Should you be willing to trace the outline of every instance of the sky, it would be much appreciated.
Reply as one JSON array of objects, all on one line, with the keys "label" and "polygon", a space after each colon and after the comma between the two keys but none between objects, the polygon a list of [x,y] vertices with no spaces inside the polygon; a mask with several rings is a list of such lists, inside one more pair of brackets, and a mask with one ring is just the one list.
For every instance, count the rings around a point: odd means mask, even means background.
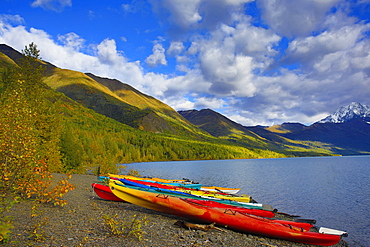
[{"label": "sky", "polygon": [[245,126],[281,124],[285,122],[298,122],[308,125],[324,118],[342,106],[355,102],[370,106],[370,0],[155,0],[113,0],[109,1],[73,0],[0,0],[0,43],[6,44],[19,51],[32,42],[36,44],[43,59],[63,69],[70,69],[118,80],[162,101],[177,110],[204,109],[209,108]]}]

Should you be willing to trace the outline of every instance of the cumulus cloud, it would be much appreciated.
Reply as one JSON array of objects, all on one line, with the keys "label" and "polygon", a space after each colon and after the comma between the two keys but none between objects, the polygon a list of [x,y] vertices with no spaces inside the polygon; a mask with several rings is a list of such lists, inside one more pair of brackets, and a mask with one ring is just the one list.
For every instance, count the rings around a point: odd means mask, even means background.
[{"label": "cumulus cloud", "polygon": [[75,33],[71,32],[64,35],[58,35],[58,40],[64,45],[68,47],[70,47],[78,51],[79,50],[84,47],[85,40],[79,36]]},{"label": "cumulus cloud", "polygon": [[170,24],[169,29],[171,34],[176,36],[180,35],[185,32],[190,28],[198,23],[202,18],[198,11],[199,5],[202,0],[190,0],[186,1],[178,0],[149,0],[153,7],[153,11],[165,22]]},{"label": "cumulus cloud", "polygon": [[185,1],[181,0],[150,0],[153,7],[153,11],[160,17],[163,22],[169,24],[169,34],[174,37],[183,37],[190,30],[195,30],[200,28],[212,30],[222,23],[229,23],[231,20],[234,12],[243,9],[244,4],[254,0],[189,0]]},{"label": "cumulus cloud", "polygon": [[324,1],[316,0],[297,0],[293,1],[285,0],[259,0],[258,3],[262,11],[263,20],[275,31],[279,34],[290,37],[297,37],[309,35],[312,31],[318,31],[322,29],[321,24],[325,19],[326,14],[335,6],[343,0],[328,0]]},{"label": "cumulus cloud", "polygon": [[183,43],[179,41],[174,41],[172,42],[171,42],[170,46],[167,51],[167,54],[172,55],[177,55],[184,51],[185,47]]},{"label": "cumulus cloud", "polygon": [[50,10],[58,12],[62,11],[66,7],[71,7],[72,5],[72,0],[36,0],[30,5],[33,7],[40,7],[46,10]]},{"label": "cumulus cloud", "polygon": [[351,49],[355,46],[358,41],[364,37],[364,33],[370,30],[370,25],[357,24],[350,26],[345,26],[337,30],[326,31],[316,36],[311,36],[294,40],[290,43],[287,52],[287,60],[290,60],[291,63],[295,63],[299,61],[306,68],[313,65],[318,61],[324,59],[327,55],[335,53],[341,51],[345,51]]},{"label": "cumulus cloud", "polygon": [[156,67],[160,65],[167,65],[167,62],[165,54],[165,50],[161,44],[158,43],[154,45],[152,51],[154,52],[149,56],[147,57],[145,61],[149,67]]},{"label": "cumulus cloud", "polygon": [[24,24],[25,21],[24,20],[20,15],[12,15],[4,14],[0,14],[0,23],[3,25],[10,24],[19,25]]}]

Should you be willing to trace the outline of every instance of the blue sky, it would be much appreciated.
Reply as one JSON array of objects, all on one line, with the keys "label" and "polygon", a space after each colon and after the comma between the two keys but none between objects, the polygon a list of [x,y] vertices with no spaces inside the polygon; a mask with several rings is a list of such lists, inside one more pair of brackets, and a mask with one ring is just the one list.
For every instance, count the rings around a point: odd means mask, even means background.
[{"label": "blue sky", "polygon": [[117,79],[172,106],[176,110],[198,109],[210,108],[244,125],[271,125],[286,122],[298,122],[309,124],[320,120],[342,106],[355,101],[370,106],[370,0],[254,0],[137,0],[115,1],[39,0],[1,0],[0,21],[0,41],[20,51],[31,42],[36,43],[41,51],[42,58],[61,68],[93,73],[99,76]]}]

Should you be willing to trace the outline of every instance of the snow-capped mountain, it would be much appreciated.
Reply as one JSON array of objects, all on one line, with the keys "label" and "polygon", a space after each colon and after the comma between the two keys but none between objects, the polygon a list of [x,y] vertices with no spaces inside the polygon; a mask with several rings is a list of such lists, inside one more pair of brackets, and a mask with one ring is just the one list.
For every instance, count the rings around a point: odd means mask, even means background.
[{"label": "snow-capped mountain", "polygon": [[329,123],[327,122],[334,123],[342,123],[350,121],[354,119],[361,118],[370,118],[370,107],[356,102],[352,102],[352,103],[346,106],[344,106],[340,108],[335,112],[327,117],[317,122],[320,123]]}]

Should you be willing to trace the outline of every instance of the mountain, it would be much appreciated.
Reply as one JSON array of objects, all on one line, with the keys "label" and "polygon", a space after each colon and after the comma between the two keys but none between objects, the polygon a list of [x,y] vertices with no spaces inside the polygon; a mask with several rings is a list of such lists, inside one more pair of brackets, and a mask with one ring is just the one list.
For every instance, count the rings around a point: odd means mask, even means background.
[{"label": "mountain", "polygon": [[[192,124],[169,106],[158,100],[114,79],[104,78],[91,74],[59,68],[45,61],[38,61],[46,69],[43,77],[45,91],[39,97],[44,97],[57,114],[57,120],[60,125],[60,136],[59,145],[62,156],[63,169],[79,173],[88,171],[96,171],[99,166],[102,173],[111,172],[116,172],[117,164],[139,162],[181,160],[269,158],[287,157],[283,154],[272,150],[250,149],[227,140],[216,138]],[[16,67],[21,54],[7,45],[0,45],[0,96],[12,102],[12,98],[2,94],[7,81],[2,75],[5,70]],[[2,116],[0,125],[5,121],[9,121],[6,116]]]},{"label": "mountain", "polygon": [[352,103],[346,106],[341,107],[336,111],[332,114],[325,118],[319,121],[318,123],[343,123],[355,120],[355,119],[362,118],[362,119],[366,118],[370,118],[370,107],[356,102],[352,102]]},{"label": "mountain", "polygon": [[293,140],[308,141],[317,141],[329,144],[331,145],[330,149],[335,153],[345,155],[370,154],[370,124],[360,119],[354,119],[354,120],[341,123],[316,123],[312,125],[307,127],[300,131],[287,133],[281,135],[285,137]]},{"label": "mountain", "polygon": [[[339,126],[334,123],[316,123],[310,126],[306,126],[299,123],[286,123],[269,127],[257,126],[245,127],[210,109],[182,111],[177,112],[169,106],[149,95],[144,94],[131,86],[115,79],[105,78],[92,74],[59,68],[45,61],[39,61],[45,67],[44,81],[51,89],[61,94],[64,115],[72,117],[74,128],[85,128],[83,136],[87,136],[89,132],[98,126],[95,120],[102,117],[93,117],[97,114],[104,115],[107,122],[113,120],[125,125],[144,132],[131,131],[130,136],[134,135],[138,137],[137,143],[132,147],[146,147],[144,154],[145,160],[157,160],[152,157],[158,157],[162,160],[181,159],[188,159],[192,157],[197,159],[255,157],[311,156],[341,154],[361,154],[370,152],[368,140],[368,125],[365,120],[367,115],[360,113],[356,121],[341,123],[346,125]],[[0,45],[0,72],[5,68],[11,66],[17,66],[17,60],[21,57],[20,53],[5,45]],[[217,152],[212,151],[212,155],[206,154],[203,150],[215,150],[215,145],[225,151]],[[138,161],[139,154],[134,150],[136,159],[130,154],[132,161]],[[146,132],[164,135],[155,137],[146,134]],[[79,114],[71,113],[68,109],[78,109]],[[106,147],[93,147],[97,150],[105,150]],[[135,138],[129,137],[130,142],[136,142]],[[73,119],[73,115],[80,115],[79,119]],[[363,112],[363,110],[354,110],[351,112]],[[124,148],[126,144],[120,144],[120,148]],[[84,106],[93,112],[85,111]],[[88,126],[95,126],[90,131]],[[349,109],[360,109],[354,106]],[[82,150],[86,150],[90,147],[83,147]],[[116,137],[108,137],[113,141]],[[117,129],[117,127],[108,127],[112,129]],[[349,136],[355,139],[349,140]],[[94,124],[89,123],[94,120]],[[209,148],[204,148],[206,144]],[[200,146],[202,150],[198,150]]]},{"label": "mountain", "polygon": [[265,129],[272,132],[277,133],[286,133],[295,132],[303,130],[306,126],[300,123],[284,123],[280,125],[274,125],[270,127],[266,127]]},{"label": "mountain", "polygon": [[283,153],[287,155],[296,156],[329,155],[332,153],[323,147],[327,145],[315,142],[299,141],[292,140],[259,126],[251,127],[242,126],[242,125],[231,120],[221,114],[209,109],[204,109],[199,111],[195,110],[179,111],[179,113],[189,121],[213,136],[218,138],[221,140],[230,141],[236,144],[250,148],[269,150]]},{"label": "mountain", "polygon": [[270,127],[266,129],[289,139],[294,140],[326,143],[328,149],[338,154],[345,155],[370,154],[370,107],[354,102],[346,106],[341,107],[331,115],[309,126],[298,124],[285,123],[281,125]]},{"label": "mountain", "polygon": [[[206,134],[201,132],[186,120],[176,111],[171,107],[158,100],[151,96],[142,93],[131,86],[115,79],[103,78],[90,73],[86,73],[90,78],[109,89],[114,95],[118,97],[120,101],[131,106],[135,107],[136,116],[135,120],[137,121],[138,126],[133,126],[145,130],[158,133],[186,134],[198,136]],[[120,116],[127,118],[127,113],[123,112]],[[121,122],[125,122],[123,119]]]},{"label": "mountain", "polygon": [[[45,74],[44,82],[53,89],[64,94],[73,100],[98,113],[135,128],[157,133],[175,134],[192,136],[201,139],[205,136],[211,137],[207,133],[203,132],[190,123],[174,110],[174,109],[160,101],[148,95],[145,95],[129,85],[114,79],[104,78],[88,73],[84,73],[66,69],[62,69],[44,61],[39,61],[45,68]],[[8,58],[0,61],[13,60],[13,65],[22,57],[21,53],[6,45],[0,43],[0,52]]]},{"label": "mountain", "polygon": [[[245,132],[245,128],[241,125],[210,109],[204,109],[199,111],[195,110],[182,111],[178,111],[178,113],[188,120],[188,121],[206,131],[213,136],[217,137],[229,135],[235,133]],[[253,133],[248,133],[251,134]]]},{"label": "mountain", "polygon": [[370,154],[370,128],[369,107],[356,103],[351,103],[350,105],[339,108],[335,113],[320,121],[309,126],[298,123],[285,123],[268,127],[258,126],[243,126],[209,109],[197,111],[198,110],[180,111],[178,112],[195,125],[216,137],[227,140],[252,148],[268,149],[276,151],[282,152],[288,155],[303,156],[309,156],[310,152],[318,154],[328,154],[332,153],[342,155],[349,155]]}]

